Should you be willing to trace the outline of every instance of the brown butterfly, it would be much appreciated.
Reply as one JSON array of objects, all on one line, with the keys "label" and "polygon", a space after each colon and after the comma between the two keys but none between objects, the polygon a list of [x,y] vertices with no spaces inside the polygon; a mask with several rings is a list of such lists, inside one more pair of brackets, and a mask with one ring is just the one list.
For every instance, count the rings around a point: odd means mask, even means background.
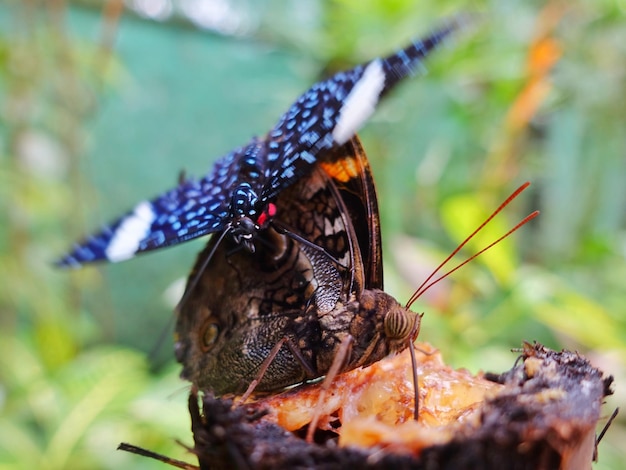
[{"label": "brown butterfly", "polygon": [[[176,357],[183,365],[182,376],[201,389],[207,389],[219,396],[247,391],[270,392],[327,375],[338,359],[337,372],[346,371],[375,362],[390,354],[412,346],[419,332],[421,316],[407,309],[433,282],[431,278],[480,229],[528,185],[522,186],[446,259],[415,293],[405,307],[383,291],[381,239],[376,195],[371,170],[357,137],[336,149],[317,165],[311,174],[280,194],[275,204],[284,217],[260,239],[259,248],[255,253],[237,251],[237,246],[227,240],[218,245],[219,233],[199,256],[178,309],[176,332]],[[506,237],[537,214],[533,213],[501,238]],[[497,241],[469,259],[492,247]]]},{"label": "brown butterfly", "polygon": [[257,391],[274,391],[326,375],[336,358],[340,345],[351,338],[350,348],[340,370],[349,370],[375,362],[391,353],[405,349],[419,333],[420,316],[404,308],[394,299],[382,291],[382,261],[379,220],[375,190],[370,168],[359,141],[355,138],[334,151],[317,166],[311,174],[280,194],[275,204],[282,214],[281,229],[268,229],[255,253],[236,251],[236,246],[227,240],[216,247],[214,237],[199,256],[188,282],[187,290],[179,307],[176,331],[176,357],[183,365],[182,376],[200,388],[212,390],[216,395],[241,393],[254,381]]}]

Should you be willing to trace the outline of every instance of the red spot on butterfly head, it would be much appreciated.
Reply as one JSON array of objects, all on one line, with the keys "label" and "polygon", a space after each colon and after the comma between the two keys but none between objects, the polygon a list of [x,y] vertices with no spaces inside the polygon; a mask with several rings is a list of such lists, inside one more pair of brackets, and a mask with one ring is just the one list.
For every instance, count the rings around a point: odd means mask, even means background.
[{"label": "red spot on butterfly head", "polygon": [[277,211],[276,205],[270,202],[267,207],[259,216],[257,220],[257,224],[261,227],[263,227],[276,215]]}]

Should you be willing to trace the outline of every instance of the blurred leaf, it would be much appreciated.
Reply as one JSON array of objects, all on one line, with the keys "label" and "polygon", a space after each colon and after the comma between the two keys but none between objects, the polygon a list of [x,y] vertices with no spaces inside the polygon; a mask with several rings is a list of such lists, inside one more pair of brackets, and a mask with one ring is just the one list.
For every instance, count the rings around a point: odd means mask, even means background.
[{"label": "blurred leaf", "polygon": [[567,336],[576,341],[571,347],[576,349],[578,345],[583,345],[587,349],[626,349],[626,336],[623,326],[617,323],[613,317],[599,304],[571,289],[560,280],[546,272],[526,271],[524,277],[521,281],[518,290],[528,303],[527,308],[527,314],[537,319],[554,330],[556,334]]}]

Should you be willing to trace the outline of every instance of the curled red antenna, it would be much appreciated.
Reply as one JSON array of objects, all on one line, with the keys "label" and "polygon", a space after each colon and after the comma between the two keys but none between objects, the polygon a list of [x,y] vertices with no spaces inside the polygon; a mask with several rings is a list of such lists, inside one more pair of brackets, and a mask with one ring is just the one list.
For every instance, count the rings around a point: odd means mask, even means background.
[{"label": "curled red antenna", "polygon": [[518,188],[478,227],[435,269],[417,289],[406,304],[407,309],[425,292],[431,287],[494,246],[509,236],[538,215],[540,211],[535,211],[528,215],[514,227],[505,234],[449,271],[437,278],[432,280],[435,275],[482,229],[499,213],[517,197],[523,191],[530,186],[530,182],[526,182]]}]

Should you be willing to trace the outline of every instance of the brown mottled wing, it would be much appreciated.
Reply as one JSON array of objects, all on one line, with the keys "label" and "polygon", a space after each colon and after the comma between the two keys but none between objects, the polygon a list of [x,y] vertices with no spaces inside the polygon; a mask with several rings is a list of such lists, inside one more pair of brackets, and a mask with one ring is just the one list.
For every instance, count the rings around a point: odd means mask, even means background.
[{"label": "brown mottled wing", "polygon": [[340,194],[352,223],[361,254],[364,270],[366,289],[383,289],[383,267],[380,221],[376,191],[372,172],[366,155],[359,138],[356,136],[343,146],[333,151],[320,162],[320,166],[333,180]]},{"label": "brown mottled wing", "polygon": [[[242,391],[256,375],[259,367],[276,343],[286,336],[296,343],[304,359],[314,366],[321,342],[321,334],[318,316],[334,309],[338,302],[360,294],[364,284],[363,263],[358,243],[348,210],[338,187],[328,173],[317,167],[311,174],[280,194],[276,201],[278,219],[292,231],[316,245],[317,249],[271,229],[260,234],[256,252],[237,251],[232,241],[225,239],[216,249],[207,267],[199,276],[198,281],[180,306],[176,330],[176,356],[183,365],[182,376],[202,388],[209,388],[219,395]],[[302,363],[284,346],[268,369],[258,387],[258,391],[279,389],[302,381],[306,378]],[[215,236],[200,256],[189,279],[193,280],[217,241]],[[355,159],[355,145],[346,145],[343,159]],[[333,156],[336,165],[342,160],[342,153]],[[331,259],[329,255],[340,261],[341,267]]]}]

